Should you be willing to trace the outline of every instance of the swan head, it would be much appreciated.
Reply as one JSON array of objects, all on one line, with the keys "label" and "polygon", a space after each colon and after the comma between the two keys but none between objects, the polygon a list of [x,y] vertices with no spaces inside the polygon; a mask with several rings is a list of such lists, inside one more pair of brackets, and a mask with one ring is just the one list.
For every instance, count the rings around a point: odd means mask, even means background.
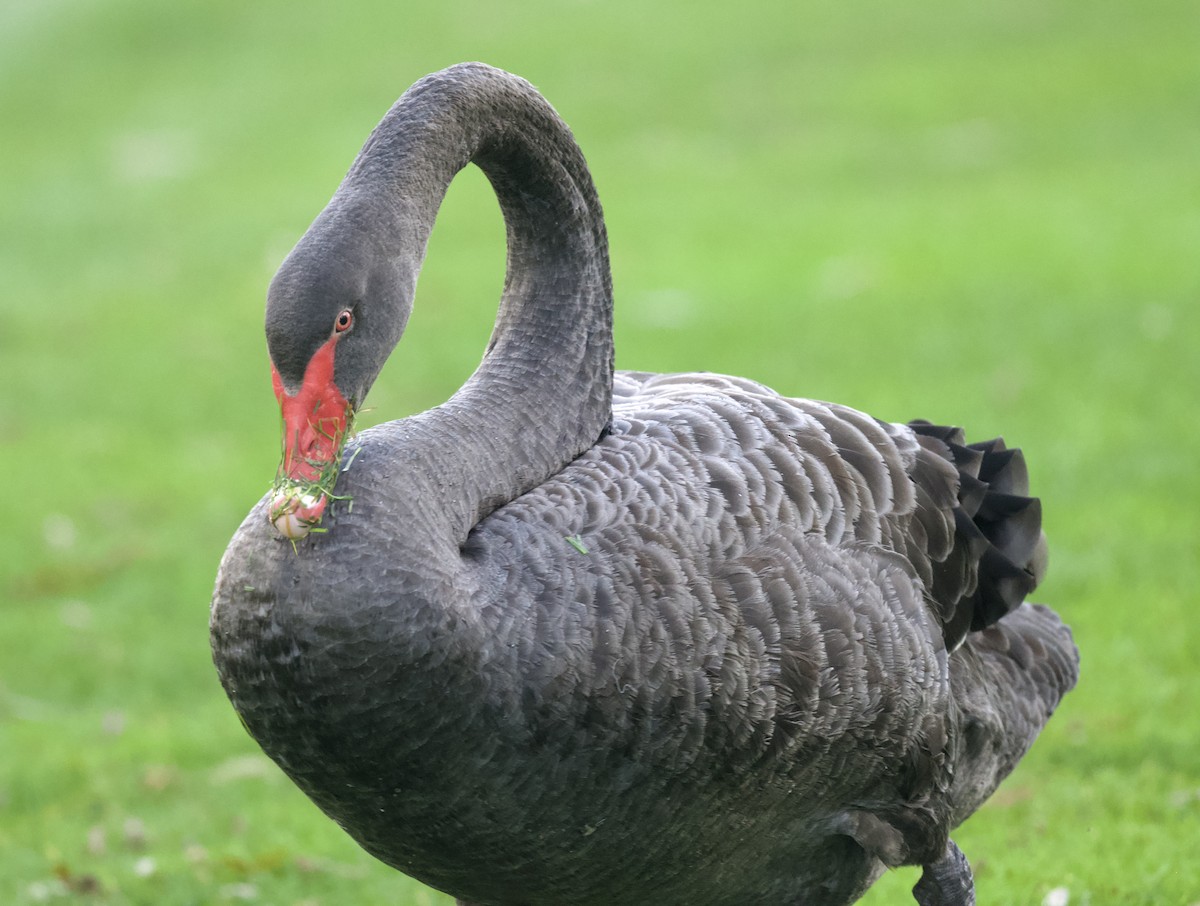
[{"label": "swan head", "polygon": [[410,311],[415,280],[407,275],[393,257],[381,255],[371,218],[360,209],[350,213],[332,203],[318,218],[281,265],[268,290],[266,330],[274,390],[283,420],[282,457],[267,515],[281,536],[293,541],[307,536],[320,522],[337,479],[338,465],[355,413],[403,331]]}]

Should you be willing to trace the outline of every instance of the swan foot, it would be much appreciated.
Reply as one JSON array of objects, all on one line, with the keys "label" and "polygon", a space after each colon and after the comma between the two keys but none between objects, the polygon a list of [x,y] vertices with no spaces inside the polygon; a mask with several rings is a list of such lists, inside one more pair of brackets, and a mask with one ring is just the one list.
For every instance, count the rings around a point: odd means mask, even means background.
[{"label": "swan foot", "polygon": [[973,879],[969,863],[966,857],[952,840],[947,840],[945,851],[938,859],[923,866],[923,874],[913,889],[913,894],[919,906],[976,906]]}]

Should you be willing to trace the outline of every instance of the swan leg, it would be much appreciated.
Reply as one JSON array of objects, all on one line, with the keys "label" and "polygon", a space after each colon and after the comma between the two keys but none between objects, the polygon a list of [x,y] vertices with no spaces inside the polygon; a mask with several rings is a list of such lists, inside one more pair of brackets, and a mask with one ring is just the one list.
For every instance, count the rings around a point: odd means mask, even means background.
[{"label": "swan leg", "polygon": [[923,866],[923,874],[913,889],[913,894],[919,906],[976,906],[973,879],[969,863],[965,856],[952,840],[947,840],[945,851],[938,859]]}]

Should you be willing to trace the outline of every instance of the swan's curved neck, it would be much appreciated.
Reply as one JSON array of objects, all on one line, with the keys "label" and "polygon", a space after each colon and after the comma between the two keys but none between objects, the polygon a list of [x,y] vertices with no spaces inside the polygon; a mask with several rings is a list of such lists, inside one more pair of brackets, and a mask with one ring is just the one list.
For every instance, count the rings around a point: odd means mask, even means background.
[{"label": "swan's curved neck", "polygon": [[460,542],[482,515],[540,483],[597,441],[611,416],[612,352],[612,295],[606,236],[600,204],[585,162],[567,126],[526,81],[480,64],[465,64],[428,77],[411,88],[375,129],[330,205],[333,224],[352,224],[372,255],[387,257],[400,278],[391,282],[402,297],[383,307],[400,323],[382,356],[390,353],[408,316],[415,280],[436,215],[452,177],[471,161],[482,169],[496,191],[507,229],[507,274],[495,328],[481,365],[457,394],[444,405],[410,421],[417,443],[428,445],[437,470],[436,483],[452,535]]}]

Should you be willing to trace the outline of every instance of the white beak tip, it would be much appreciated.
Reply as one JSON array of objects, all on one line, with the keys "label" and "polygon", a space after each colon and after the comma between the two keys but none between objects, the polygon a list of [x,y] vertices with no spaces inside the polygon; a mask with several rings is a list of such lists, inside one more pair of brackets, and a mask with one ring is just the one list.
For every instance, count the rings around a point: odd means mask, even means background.
[{"label": "white beak tip", "polygon": [[326,504],[325,495],[305,493],[293,488],[285,488],[276,491],[271,500],[269,507],[269,518],[276,531],[284,538],[291,541],[297,541],[305,538],[320,521]]}]

